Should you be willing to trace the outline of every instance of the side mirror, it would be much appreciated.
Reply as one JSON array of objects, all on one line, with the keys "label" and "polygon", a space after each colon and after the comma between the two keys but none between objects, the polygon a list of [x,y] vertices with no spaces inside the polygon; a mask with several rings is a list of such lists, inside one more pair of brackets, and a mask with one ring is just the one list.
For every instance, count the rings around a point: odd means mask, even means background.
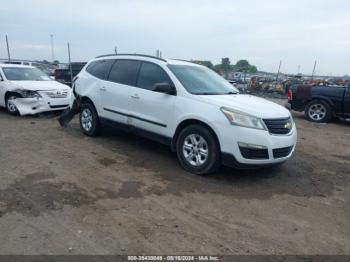
[{"label": "side mirror", "polygon": [[167,94],[171,95],[175,95],[176,93],[176,89],[170,85],[168,84],[170,83],[158,83],[154,85],[154,87],[153,91]]}]

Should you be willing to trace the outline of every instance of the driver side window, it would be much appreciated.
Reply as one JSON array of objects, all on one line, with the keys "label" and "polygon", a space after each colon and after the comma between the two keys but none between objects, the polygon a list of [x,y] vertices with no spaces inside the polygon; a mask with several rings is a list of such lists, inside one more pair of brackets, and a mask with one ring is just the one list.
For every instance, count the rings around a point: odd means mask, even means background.
[{"label": "driver side window", "polygon": [[148,90],[153,90],[156,84],[164,83],[168,83],[170,86],[174,86],[173,85],[170,79],[165,71],[159,66],[155,64],[148,62],[142,62],[142,65],[139,74],[137,85],[140,88]]}]

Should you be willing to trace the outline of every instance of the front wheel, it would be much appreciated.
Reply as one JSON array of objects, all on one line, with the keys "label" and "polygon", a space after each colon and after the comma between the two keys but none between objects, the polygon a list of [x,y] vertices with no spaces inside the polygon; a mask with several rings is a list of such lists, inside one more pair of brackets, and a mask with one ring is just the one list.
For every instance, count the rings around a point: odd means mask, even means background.
[{"label": "front wheel", "polygon": [[220,153],[219,144],[215,136],[211,131],[204,127],[200,125],[190,125],[192,126],[185,127],[180,133],[177,140],[176,147],[177,155],[180,165],[186,170],[190,172],[195,174],[202,175],[210,173],[215,171],[219,168],[220,164]]},{"label": "front wheel", "polygon": [[11,96],[7,96],[6,99],[5,104],[6,102],[6,111],[11,114],[14,115],[19,115],[19,112],[16,105],[15,105],[14,101],[16,98],[16,96],[10,95]]},{"label": "front wheel", "polygon": [[331,108],[327,102],[320,100],[312,100],[306,107],[305,112],[305,116],[309,121],[321,123],[324,122],[329,122],[332,118],[333,113]]},{"label": "front wheel", "polygon": [[99,118],[96,110],[94,106],[90,103],[83,103],[81,107],[80,118],[79,116],[80,122],[80,126],[83,133],[89,136],[94,136],[98,134],[99,128],[100,127]]}]

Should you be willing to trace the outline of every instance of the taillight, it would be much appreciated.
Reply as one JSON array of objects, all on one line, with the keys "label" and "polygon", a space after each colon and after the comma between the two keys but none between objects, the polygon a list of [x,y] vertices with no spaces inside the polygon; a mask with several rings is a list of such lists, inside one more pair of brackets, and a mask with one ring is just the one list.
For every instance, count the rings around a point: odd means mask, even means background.
[{"label": "taillight", "polygon": [[288,101],[292,101],[293,97],[292,91],[293,90],[289,89],[287,95],[288,97]]}]

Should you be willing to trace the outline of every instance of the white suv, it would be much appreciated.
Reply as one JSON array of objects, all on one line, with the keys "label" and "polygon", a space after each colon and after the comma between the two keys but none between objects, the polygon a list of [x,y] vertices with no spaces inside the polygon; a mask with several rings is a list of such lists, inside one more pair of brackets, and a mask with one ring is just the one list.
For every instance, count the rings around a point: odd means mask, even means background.
[{"label": "white suv", "polygon": [[143,55],[126,55],[108,55],[95,58],[86,65],[76,78],[74,86],[76,95],[81,102],[80,123],[82,132],[90,136],[96,135],[103,124],[110,124],[127,129],[136,133],[169,145],[177,154],[179,162],[185,170],[198,174],[204,174],[215,171],[221,164],[233,167],[246,168],[264,166],[282,163],[290,158],[294,151],[297,135],[297,131],[289,111],[281,106],[263,99],[249,95],[240,95],[236,89],[220,76],[208,68],[193,63],[176,60],[169,60]]}]

